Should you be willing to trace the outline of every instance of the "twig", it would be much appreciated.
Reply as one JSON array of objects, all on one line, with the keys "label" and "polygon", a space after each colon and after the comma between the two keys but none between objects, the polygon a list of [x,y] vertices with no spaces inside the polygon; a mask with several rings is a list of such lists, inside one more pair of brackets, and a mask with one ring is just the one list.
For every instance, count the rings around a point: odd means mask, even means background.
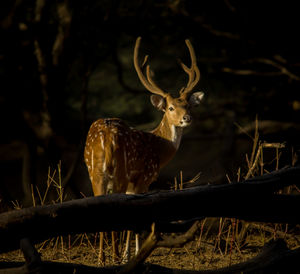
[{"label": "twig", "polygon": [[222,31],[215,29],[212,25],[203,23],[204,24],[201,24],[202,27],[207,30],[211,33],[216,36],[228,38],[229,39],[238,40],[240,39],[240,35],[228,32]]},{"label": "twig", "polygon": [[238,75],[248,75],[269,76],[276,76],[283,75],[288,76],[290,80],[300,81],[300,77],[296,75],[290,71],[284,66],[270,59],[266,58],[255,58],[253,59],[245,61],[248,63],[260,63],[264,64],[269,65],[279,70],[280,71],[268,72],[260,72],[255,70],[245,69],[233,69],[228,67],[224,67],[222,70],[227,73],[230,73]]},{"label": "twig", "polygon": [[279,72],[259,72],[254,70],[244,69],[235,69],[227,67],[223,67],[225,68],[222,68],[222,71],[227,73],[231,73],[237,75],[249,75],[266,76],[279,76],[283,74]]},{"label": "twig", "polygon": [[200,221],[196,221],[186,233],[182,235],[174,237],[170,236],[167,237],[161,236],[161,239],[157,244],[158,247],[167,247],[172,248],[185,246],[184,245],[188,242],[194,239],[195,234],[201,226],[200,223]]},{"label": "twig", "polygon": [[285,148],[285,144],[283,143],[267,143],[265,142],[260,145],[264,148],[277,148],[275,149]]},{"label": "twig", "polygon": [[[247,180],[251,175],[256,167],[258,163],[259,158],[261,154],[261,152],[262,150],[260,145],[259,145],[256,155],[255,159],[253,163],[250,167],[245,177],[245,180]],[[251,165],[251,160],[250,163]]]},{"label": "twig", "polygon": [[137,255],[126,264],[118,273],[121,274],[128,273],[132,273],[139,265],[143,263],[156,247],[159,240],[159,236],[157,232],[155,230],[155,224],[153,223],[151,227],[151,233],[143,244],[140,250]]},{"label": "twig", "polygon": [[289,71],[287,68],[280,64],[270,59],[264,58],[256,58],[252,60],[248,60],[249,63],[252,63],[257,62],[269,65],[274,67],[278,69],[282,75],[286,75],[287,76],[291,79],[293,80],[300,81],[300,77]]},{"label": "twig", "polygon": [[160,247],[165,247],[170,248],[181,247],[185,245],[189,241],[193,240],[196,233],[200,227],[200,222],[196,221],[188,231],[184,234],[176,237],[176,238],[168,236],[169,237],[164,237],[157,231],[155,231],[155,224],[153,223],[151,227],[151,232],[141,248],[138,254],[123,267],[118,273],[131,273],[139,267],[150,255],[155,248]]},{"label": "twig", "polygon": [[253,223],[249,224],[250,226],[258,229],[263,230],[270,233],[274,233],[279,236],[279,237],[284,239],[285,238],[292,240],[296,240],[297,244],[299,244],[300,242],[300,240],[298,238],[291,234],[277,230],[275,232],[274,228],[269,227],[269,226]]}]

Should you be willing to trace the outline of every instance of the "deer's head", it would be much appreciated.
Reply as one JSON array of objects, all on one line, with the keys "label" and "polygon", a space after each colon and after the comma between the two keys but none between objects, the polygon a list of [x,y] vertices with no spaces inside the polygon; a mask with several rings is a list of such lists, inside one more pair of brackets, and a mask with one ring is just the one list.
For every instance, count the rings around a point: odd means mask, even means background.
[{"label": "deer's head", "polygon": [[[199,105],[204,95],[204,92],[196,92],[192,93],[193,90],[200,78],[200,72],[197,66],[195,53],[193,48],[189,40],[185,41],[190,53],[191,59],[191,67],[187,67],[184,63],[180,63],[183,69],[188,75],[189,79],[187,85],[179,90],[179,97],[174,98],[168,93],[164,91],[156,84],[152,78],[152,73],[148,64],[147,66],[148,55],[146,55],[143,62],[141,66],[139,65],[138,60],[138,52],[141,40],[141,37],[138,37],[136,41],[134,52],[134,65],[140,80],[146,89],[153,93],[151,97],[151,101],[154,106],[158,109],[164,112],[165,117],[170,124],[179,127],[185,127],[190,124],[192,119],[190,113],[190,109],[195,106]],[[142,71],[145,64],[146,66],[146,77]]]}]

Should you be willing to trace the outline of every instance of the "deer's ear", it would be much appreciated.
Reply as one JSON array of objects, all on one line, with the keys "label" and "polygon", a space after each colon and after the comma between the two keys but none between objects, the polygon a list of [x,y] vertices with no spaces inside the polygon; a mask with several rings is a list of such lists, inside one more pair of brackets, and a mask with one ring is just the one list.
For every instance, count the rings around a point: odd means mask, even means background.
[{"label": "deer's ear", "polygon": [[204,97],[204,93],[202,92],[197,92],[193,93],[190,97],[189,102],[190,106],[195,107],[193,106],[198,106],[203,98]]},{"label": "deer's ear", "polygon": [[162,111],[165,111],[166,106],[166,102],[165,98],[161,97],[163,96],[157,95],[151,95],[150,99],[153,106]]}]

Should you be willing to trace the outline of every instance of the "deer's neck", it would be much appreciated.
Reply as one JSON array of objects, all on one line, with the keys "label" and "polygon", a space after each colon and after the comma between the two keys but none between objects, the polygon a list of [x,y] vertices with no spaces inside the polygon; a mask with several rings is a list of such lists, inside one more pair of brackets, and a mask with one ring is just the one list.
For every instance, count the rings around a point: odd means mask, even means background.
[{"label": "deer's neck", "polygon": [[179,147],[181,141],[182,133],[183,129],[179,127],[175,127],[174,125],[170,125],[167,120],[164,116],[158,127],[154,129],[151,133],[159,137],[157,147],[160,158],[161,167],[163,166],[172,159]]}]

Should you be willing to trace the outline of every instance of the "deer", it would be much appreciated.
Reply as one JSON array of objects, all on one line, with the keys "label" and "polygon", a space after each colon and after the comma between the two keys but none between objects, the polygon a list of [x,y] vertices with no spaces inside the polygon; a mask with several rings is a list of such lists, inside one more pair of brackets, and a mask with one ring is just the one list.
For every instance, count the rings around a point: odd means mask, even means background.
[{"label": "deer", "polygon": [[[199,105],[204,95],[202,91],[191,93],[200,79],[200,72],[197,66],[195,53],[192,45],[189,39],[185,40],[191,59],[191,66],[189,67],[180,61],[181,67],[188,76],[188,81],[186,86],[180,89],[179,93],[179,97],[175,98],[159,87],[153,79],[153,73],[148,63],[148,55],[145,56],[144,60],[140,65],[139,58],[139,50],[142,37],[138,37],[134,48],[133,63],[139,79],[143,85],[151,94],[150,101],[155,108],[163,112],[163,116],[158,126],[154,129],[148,132],[129,127],[124,121],[118,118],[111,118],[99,119],[92,124],[88,133],[84,153],[84,158],[88,171],[94,196],[103,195],[111,193],[141,194],[148,191],[150,185],[158,178],[159,172],[174,156],[180,145],[183,129],[191,124],[192,118],[190,111],[192,107]],[[127,233],[126,244],[124,256],[129,257],[129,248],[130,232]],[[103,260],[103,233],[100,233],[100,246],[99,255]],[[113,231],[112,234],[113,253],[117,255],[117,247],[115,244],[115,236]],[[139,239],[136,233],[136,255],[139,249]]]}]

